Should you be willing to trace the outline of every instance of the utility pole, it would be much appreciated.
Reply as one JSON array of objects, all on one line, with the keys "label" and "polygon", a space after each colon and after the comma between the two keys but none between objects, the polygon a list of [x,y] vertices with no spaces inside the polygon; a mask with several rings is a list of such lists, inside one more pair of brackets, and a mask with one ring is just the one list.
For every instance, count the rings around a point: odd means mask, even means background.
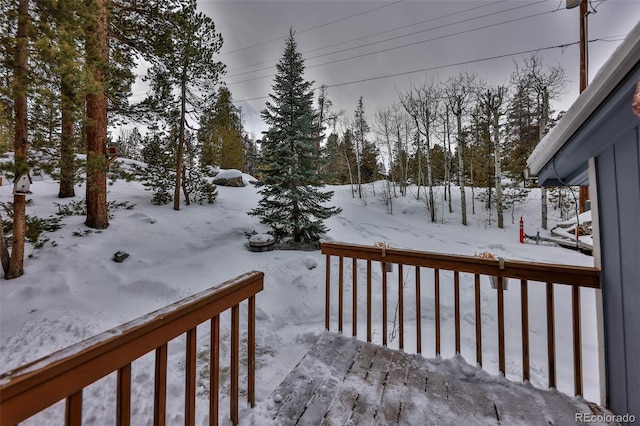
[{"label": "utility pole", "polygon": [[[588,4],[587,0],[582,0],[580,7],[580,93],[582,93],[586,88],[588,84],[588,28],[587,24],[588,18]],[[589,197],[589,193],[588,186],[580,186],[579,191],[579,212],[582,213],[586,211],[586,202]]]},{"label": "utility pole", "polygon": [[[579,6],[580,8],[580,90],[581,94],[586,88],[588,84],[588,21],[588,0],[566,0],[566,8],[569,9]],[[586,202],[589,196],[588,186],[580,186],[579,193],[579,212],[581,213],[586,210]]]}]

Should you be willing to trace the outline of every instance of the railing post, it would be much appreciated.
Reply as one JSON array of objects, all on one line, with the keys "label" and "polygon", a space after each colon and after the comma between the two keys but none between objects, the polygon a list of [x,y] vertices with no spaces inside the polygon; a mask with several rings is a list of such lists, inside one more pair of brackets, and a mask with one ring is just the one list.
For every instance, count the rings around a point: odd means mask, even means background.
[{"label": "railing post", "polygon": [[498,301],[497,305],[498,313],[498,335],[499,357],[499,370],[502,374],[506,376],[505,357],[505,335],[504,312],[504,278],[501,276],[499,276],[497,286],[497,297]]},{"label": "railing post", "polygon": [[371,342],[372,338],[372,264],[371,260],[367,260],[367,342]]},{"label": "railing post", "polygon": [[478,365],[482,366],[482,347],[481,306],[480,279],[480,275],[476,273],[474,277],[475,297],[475,318],[476,340],[476,361]]},{"label": "railing post", "polygon": [[344,259],[341,255],[339,258],[339,275],[338,298],[338,330],[341,334],[343,331],[343,319],[344,297]]},{"label": "railing post", "polygon": [[82,423],[82,389],[66,398],[65,411],[65,426],[80,426]]},{"label": "railing post", "polygon": [[435,315],[435,347],[436,355],[440,355],[441,351],[440,338],[440,278],[439,269],[434,269],[434,293]]},{"label": "railing post", "polygon": [[195,425],[195,402],[196,374],[196,354],[197,350],[196,345],[196,327],[187,331],[186,336],[185,372],[185,426],[191,426]]},{"label": "railing post", "polygon": [[352,287],[353,291],[352,302],[352,335],[353,337],[357,336],[357,258],[354,257],[352,260]]},{"label": "railing post", "polygon": [[530,380],[530,363],[529,352],[530,350],[529,345],[529,326],[528,303],[528,284],[527,280],[523,279],[521,281],[521,298],[522,338],[522,351],[523,373],[523,381],[527,381]]},{"label": "railing post", "polygon": [[399,333],[399,349],[404,349],[404,318],[403,285],[403,264],[399,262],[398,267],[398,311]]},{"label": "railing post", "polygon": [[583,391],[582,384],[582,367],[581,344],[581,327],[580,288],[574,285],[572,288],[572,301],[573,323],[573,341],[574,363],[574,390],[576,396],[582,396]]},{"label": "railing post", "polygon": [[548,365],[549,381],[549,388],[553,388],[556,387],[555,349],[555,340],[554,307],[554,294],[553,283],[547,281],[546,288],[546,292],[547,324]]},{"label": "railing post", "polygon": [[167,362],[168,348],[166,343],[156,349],[155,356],[155,373],[154,396],[154,426],[164,426],[166,419],[166,396],[167,374]]},{"label": "railing post", "polygon": [[116,426],[127,426],[130,424],[131,388],[131,364],[129,363],[119,369],[117,373],[117,383]]},{"label": "railing post", "polygon": [[219,418],[219,360],[220,338],[220,319],[218,314],[211,319],[210,346],[211,350],[210,357],[210,382],[209,395],[210,399],[209,404],[209,422],[210,426],[217,426]]},{"label": "railing post", "polygon": [[255,406],[255,347],[256,349],[255,340],[256,312],[256,305],[255,296],[251,296],[248,300],[248,353],[247,357],[248,377],[248,389],[247,398],[248,402],[252,408]]},{"label": "railing post", "polygon": [[461,350],[460,313],[460,287],[459,272],[454,270],[454,306],[455,340],[455,350],[456,354],[460,354]]},{"label": "railing post", "polygon": [[421,286],[420,267],[416,265],[415,270],[415,281],[416,303],[416,341],[417,353],[422,353],[421,342],[421,337],[422,333],[421,326]]},{"label": "railing post", "polygon": [[239,385],[238,381],[239,365],[239,305],[236,305],[231,308],[231,354],[230,377],[230,417],[233,424],[237,426],[239,419],[238,405]]},{"label": "railing post", "polygon": [[325,301],[325,329],[329,332],[330,324],[330,259],[331,255],[326,255],[326,278]]},{"label": "railing post", "polygon": [[386,266],[385,262],[382,262],[382,310],[382,337],[383,345],[386,346],[387,344],[387,277]]}]

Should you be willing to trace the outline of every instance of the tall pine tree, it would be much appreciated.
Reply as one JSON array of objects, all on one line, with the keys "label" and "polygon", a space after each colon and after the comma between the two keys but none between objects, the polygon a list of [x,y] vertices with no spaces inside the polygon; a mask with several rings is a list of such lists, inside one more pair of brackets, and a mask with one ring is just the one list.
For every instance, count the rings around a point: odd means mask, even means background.
[{"label": "tall pine tree", "polygon": [[323,221],[340,212],[340,208],[323,206],[332,196],[334,192],[321,192],[319,188],[323,186],[322,176],[318,172],[317,162],[321,157],[317,143],[318,133],[318,117],[313,108],[313,96],[312,83],[303,80],[304,61],[297,48],[292,29],[287,40],[284,55],[276,67],[277,73],[273,87],[274,92],[262,113],[262,117],[269,127],[262,142],[263,150],[264,171],[263,178],[256,184],[262,197],[257,208],[253,209],[249,214],[260,217],[260,222],[269,226],[273,235],[277,241],[297,243],[317,242],[327,229]]}]

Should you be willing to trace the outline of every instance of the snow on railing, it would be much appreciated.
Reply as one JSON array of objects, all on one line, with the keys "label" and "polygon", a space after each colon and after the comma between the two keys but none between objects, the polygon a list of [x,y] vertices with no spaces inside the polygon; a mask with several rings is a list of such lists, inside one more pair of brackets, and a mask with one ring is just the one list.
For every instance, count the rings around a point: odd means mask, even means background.
[{"label": "snow on railing", "polygon": [[[506,370],[505,339],[505,295],[507,279],[520,279],[521,346],[522,350],[522,381],[530,381],[529,282],[533,285],[545,285],[548,379],[548,387],[556,387],[556,349],[554,291],[555,284],[569,285],[571,289],[571,306],[574,390],[576,396],[583,396],[583,387],[580,288],[600,289],[600,271],[596,268],[483,258],[475,256],[460,256],[418,251],[327,242],[322,244],[322,254],[326,255],[326,285],[325,328],[330,331],[331,313],[337,309],[337,330],[342,333],[344,324],[345,287],[351,289],[351,313],[352,335],[357,337],[358,304],[366,310],[366,341],[372,342],[372,292],[372,262],[380,263],[381,279],[381,299],[382,345],[387,346],[389,333],[387,324],[392,323],[394,329],[391,335],[397,336],[399,349],[405,349],[405,319],[406,297],[413,296],[415,305],[410,307],[414,314],[408,319],[415,328],[415,351],[422,354],[423,315],[429,317],[433,314],[435,325],[435,355],[441,355],[441,286],[453,284],[455,333],[455,353],[461,353],[461,305],[460,283],[462,274],[473,274],[473,296],[475,308],[475,342],[477,363],[482,367],[482,329],[481,276],[489,276],[495,283],[497,319],[498,367],[503,376]],[[424,267],[433,270],[433,278],[428,277],[428,281],[433,284],[433,312],[425,312],[421,304],[423,300],[421,281],[425,281]],[[397,294],[392,298],[395,303],[393,320],[389,322],[389,285],[388,280],[389,264],[397,265]],[[358,300],[358,261],[366,261],[366,303]],[[337,286],[337,300],[332,294],[332,257],[338,257]],[[415,290],[410,293],[406,288],[405,273],[408,267],[413,267]],[[351,259],[351,285],[345,285],[345,274],[344,258]],[[444,282],[442,271],[452,271],[453,282]],[[331,300],[338,303],[332,312]]]},{"label": "snow on railing", "polygon": [[129,425],[131,420],[131,363],[150,352],[155,351],[154,413],[153,425],[164,425],[166,421],[167,371],[168,342],[186,333],[185,390],[185,425],[193,425],[195,421],[196,389],[196,327],[207,321],[211,323],[210,359],[209,416],[212,425],[218,423],[219,354],[220,342],[220,315],[231,308],[230,418],[234,424],[238,424],[239,366],[239,311],[241,302],[248,300],[247,351],[247,400],[253,408],[255,400],[255,295],[263,289],[264,273],[253,271],[187,298],[161,309],[0,376],[0,425],[14,425],[42,411],[61,400],[66,400],[65,413],[65,425],[78,425],[82,424],[82,390],[110,373],[117,372],[116,425]]}]

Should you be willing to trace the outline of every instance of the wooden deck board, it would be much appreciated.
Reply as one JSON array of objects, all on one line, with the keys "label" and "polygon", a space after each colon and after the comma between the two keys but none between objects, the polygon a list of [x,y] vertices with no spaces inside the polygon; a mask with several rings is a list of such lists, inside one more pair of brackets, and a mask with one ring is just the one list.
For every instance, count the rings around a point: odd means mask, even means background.
[{"label": "wooden deck board", "polygon": [[359,345],[357,354],[347,376],[344,381],[342,386],[337,393],[335,398],[324,417],[324,424],[328,426],[341,426],[347,424],[357,400],[361,390],[365,385],[365,379],[373,361],[377,348],[373,345]]},{"label": "wooden deck board", "polygon": [[510,382],[502,377],[492,376],[478,368],[468,364],[461,358],[428,360],[419,355],[403,353],[333,333],[324,333],[318,341],[263,405],[275,425],[370,425],[452,425],[463,424],[486,425],[513,424],[551,425],[572,424],[576,413],[591,413],[587,402],[563,394],[554,390],[542,390],[527,384]]},{"label": "wooden deck board", "polygon": [[378,347],[371,367],[366,376],[365,381],[366,385],[361,389],[351,415],[348,422],[357,425],[371,424],[376,416],[382,392],[391,364],[393,353],[381,347]]},{"label": "wooden deck board", "polygon": [[321,337],[320,341],[316,344],[285,379],[279,387],[279,394],[283,399],[274,418],[275,424],[288,425],[293,425],[297,424],[307,405],[323,382],[332,377],[332,369],[335,362],[339,360],[343,360],[354,356],[347,353],[345,357],[342,352],[353,348],[349,341],[339,336],[327,333]]}]

